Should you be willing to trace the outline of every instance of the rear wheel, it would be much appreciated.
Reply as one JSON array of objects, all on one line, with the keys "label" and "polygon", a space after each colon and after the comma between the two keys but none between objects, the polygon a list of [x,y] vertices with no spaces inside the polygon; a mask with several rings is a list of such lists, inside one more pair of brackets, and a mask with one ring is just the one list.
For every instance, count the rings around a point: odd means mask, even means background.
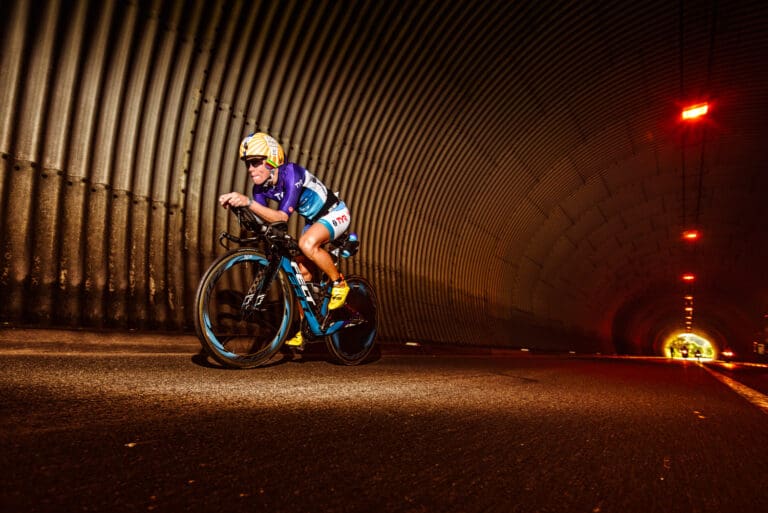
[{"label": "rear wheel", "polygon": [[216,361],[227,367],[240,368],[256,367],[269,361],[278,350],[285,339],[291,323],[292,295],[287,281],[280,270],[272,280],[266,273],[269,262],[266,257],[254,249],[242,248],[223,255],[212,264],[201,279],[196,295],[195,329],[204,349]]},{"label": "rear wheel", "polygon": [[344,328],[326,338],[326,344],[330,353],[340,362],[346,365],[356,365],[363,362],[370,354],[374,346],[377,333],[378,314],[377,309],[377,301],[374,290],[369,282],[363,278],[355,276],[349,276],[346,280],[350,288],[345,304],[339,309],[340,313],[360,322]]}]

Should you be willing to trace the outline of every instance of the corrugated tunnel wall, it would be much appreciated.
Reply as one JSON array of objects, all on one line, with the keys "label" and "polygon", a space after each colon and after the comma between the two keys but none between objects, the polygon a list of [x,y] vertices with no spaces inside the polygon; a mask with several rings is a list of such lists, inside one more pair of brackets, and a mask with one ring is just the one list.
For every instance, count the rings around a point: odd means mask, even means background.
[{"label": "corrugated tunnel wall", "polygon": [[[0,124],[2,223],[2,321],[24,325],[151,329],[189,329],[195,288],[204,269],[222,249],[214,242],[217,233],[234,225],[216,202],[217,195],[228,190],[246,191],[247,179],[236,159],[236,146],[245,133],[268,130],[284,144],[289,158],[308,168],[341,193],[353,211],[353,229],[361,235],[362,249],[345,270],[367,276],[378,289],[382,313],[381,338],[477,343],[510,343],[514,308],[508,291],[510,271],[495,236],[476,225],[468,208],[445,201],[445,188],[462,184],[464,169],[456,170],[454,148],[463,147],[470,161],[489,157],[459,126],[479,124],[466,109],[472,93],[465,83],[462,49],[438,38],[464,26],[441,3],[341,2],[100,2],[53,1],[4,1],[0,85]],[[532,318],[515,322],[519,333],[538,333]],[[446,58],[437,65],[430,62],[438,45]],[[425,52],[410,53],[412,45],[421,45]],[[482,202],[481,191],[466,202]]]}]

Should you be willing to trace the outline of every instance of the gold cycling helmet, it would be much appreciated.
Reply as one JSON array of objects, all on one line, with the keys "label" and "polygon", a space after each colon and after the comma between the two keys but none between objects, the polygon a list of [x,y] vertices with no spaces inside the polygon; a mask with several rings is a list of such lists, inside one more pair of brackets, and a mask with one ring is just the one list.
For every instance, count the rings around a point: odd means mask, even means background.
[{"label": "gold cycling helmet", "polygon": [[267,134],[262,132],[247,135],[240,144],[240,159],[245,160],[255,157],[262,157],[266,158],[266,163],[273,168],[277,168],[285,162],[285,157],[283,148],[274,138]]}]

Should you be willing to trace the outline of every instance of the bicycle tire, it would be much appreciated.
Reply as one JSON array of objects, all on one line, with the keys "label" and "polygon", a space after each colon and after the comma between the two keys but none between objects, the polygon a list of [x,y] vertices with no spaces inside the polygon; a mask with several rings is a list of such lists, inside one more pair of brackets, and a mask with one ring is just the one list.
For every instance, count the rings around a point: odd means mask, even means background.
[{"label": "bicycle tire", "polygon": [[204,350],[216,361],[224,366],[232,368],[250,368],[259,366],[269,361],[279,349],[287,337],[292,318],[293,294],[282,271],[273,279],[267,291],[256,291],[265,293],[263,303],[249,308],[243,308],[244,297],[250,292],[249,288],[265,270],[269,262],[265,256],[252,248],[240,248],[224,254],[213,262],[201,279],[196,293],[195,330]]},{"label": "bicycle tire", "polygon": [[364,320],[361,324],[344,328],[330,336],[326,337],[326,345],[330,353],[342,364],[352,366],[364,362],[374,348],[378,326],[378,304],[373,286],[365,279],[358,276],[348,276],[346,280],[350,288],[345,304],[342,308],[359,313]]}]

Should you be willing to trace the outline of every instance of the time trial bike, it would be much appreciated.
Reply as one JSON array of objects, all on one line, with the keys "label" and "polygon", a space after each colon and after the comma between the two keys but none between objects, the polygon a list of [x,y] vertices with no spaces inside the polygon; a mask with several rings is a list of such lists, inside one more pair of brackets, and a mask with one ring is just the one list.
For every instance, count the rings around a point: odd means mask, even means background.
[{"label": "time trial bike", "polygon": [[[298,305],[302,312],[301,329],[305,344],[325,340],[329,353],[342,364],[355,365],[364,362],[370,355],[376,339],[378,318],[376,294],[367,279],[352,275],[345,277],[350,290],[344,305],[336,310],[328,310],[331,286],[330,280],[323,274],[317,282],[306,283],[294,258],[301,253],[296,239],[288,233],[288,225],[284,222],[267,224],[246,208],[230,207],[241,227],[252,236],[242,237],[224,231],[218,236],[219,243],[228,249],[227,241],[239,244],[239,248],[229,250],[213,262],[202,277],[196,293],[194,322],[197,335],[204,349],[214,360],[227,367],[238,368],[257,367],[271,361],[286,340]],[[347,232],[326,245],[338,269],[342,260],[355,254],[360,246],[355,234]]]}]

